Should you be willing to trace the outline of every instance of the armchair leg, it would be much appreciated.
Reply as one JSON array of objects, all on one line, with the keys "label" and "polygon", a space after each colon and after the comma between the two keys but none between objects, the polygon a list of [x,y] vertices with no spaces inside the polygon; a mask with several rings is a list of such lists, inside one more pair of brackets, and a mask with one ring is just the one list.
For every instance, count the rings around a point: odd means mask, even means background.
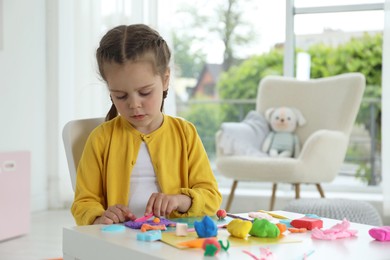
[{"label": "armchair leg", "polygon": [[300,183],[296,183],[294,184],[295,186],[295,198],[298,199],[300,198]]},{"label": "armchair leg", "polygon": [[234,180],[232,185],[230,194],[229,195],[226,207],[226,212],[230,212],[230,209],[232,201],[234,196],[235,190],[237,186],[238,181],[236,180]]},{"label": "armchair leg", "polygon": [[320,194],[321,198],[325,198],[324,192],[321,185],[318,183],[316,185],[317,189]]},{"label": "armchair leg", "polygon": [[270,210],[271,212],[274,208],[276,193],[277,187],[277,183],[273,183],[272,190],[272,192],[270,204]]}]

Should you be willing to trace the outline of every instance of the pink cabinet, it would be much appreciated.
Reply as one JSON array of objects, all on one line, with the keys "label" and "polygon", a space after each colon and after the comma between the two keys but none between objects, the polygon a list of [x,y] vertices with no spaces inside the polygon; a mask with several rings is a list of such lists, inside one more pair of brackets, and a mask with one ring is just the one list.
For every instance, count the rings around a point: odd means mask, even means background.
[{"label": "pink cabinet", "polygon": [[30,152],[26,151],[16,151],[14,152],[0,152],[0,241],[28,233],[30,229]]}]

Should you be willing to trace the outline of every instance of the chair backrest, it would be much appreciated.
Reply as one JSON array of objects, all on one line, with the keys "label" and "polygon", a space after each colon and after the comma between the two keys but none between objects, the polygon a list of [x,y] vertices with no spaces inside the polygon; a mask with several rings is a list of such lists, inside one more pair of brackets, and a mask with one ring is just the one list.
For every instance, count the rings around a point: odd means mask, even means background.
[{"label": "chair backrest", "polygon": [[271,107],[287,106],[299,109],[302,113],[306,120],[306,125],[297,128],[296,132],[302,143],[307,139],[310,134],[319,129],[324,129],[341,131],[349,136],[357,116],[365,88],[365,78],[363,74],[359,73],[346,73],[340,75],[318,79],[302,80],[280,76],[266,76],[259,84],[256,108],[258,112],[264,115],[265,110]]},{"label": "chair backrest", "polygon": [[104,122],[104,118],[92,118],[88,119],[83,119],[70,121],[64,126],[62,134],[63,141],[69,169],[72,185],[73,190],[75,190],[76,181],[77,167],[85,145],[87,139],[92,130],[100,124]]}]

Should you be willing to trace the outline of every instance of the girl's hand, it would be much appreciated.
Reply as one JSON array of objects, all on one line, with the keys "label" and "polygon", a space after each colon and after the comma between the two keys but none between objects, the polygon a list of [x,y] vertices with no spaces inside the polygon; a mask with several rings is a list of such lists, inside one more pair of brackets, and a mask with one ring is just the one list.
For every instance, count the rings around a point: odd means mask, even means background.
[{"label": "girl's hand", "polygon": [[130,220],[135,220],[136,216],[132,213],[128,207],[123,205],[118,204],[113,206],[108,207],[106,211],[104,212],[102,216],[96,218],[93,224],[114,224],[124,222]]},{"label": "girl's hand", "polygon": [[181,194],[173,195],[169,195],[162,193],[153,193],[150,197],[145,210],[145,215],[152,213],[157,217],[162,216],[168,216],[172,211],[177,210],[180,212],[187,212],[191,205],[191,198],[185,195]]}]

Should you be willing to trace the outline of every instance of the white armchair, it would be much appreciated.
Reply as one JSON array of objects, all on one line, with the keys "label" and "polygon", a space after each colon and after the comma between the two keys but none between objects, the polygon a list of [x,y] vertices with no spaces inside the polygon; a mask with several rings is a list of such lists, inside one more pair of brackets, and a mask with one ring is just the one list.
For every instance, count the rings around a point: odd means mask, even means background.
[{"label": "white armchair", "polygon": [[65,151],[73,190],[75,190],[76,183],[77,167],[80,159],[83,152],[86,141],[88,137],[92,130],[100,124],[104,122],[104,118],[89,118],[85,119],[73,120],[65,124],[62,134],[64,146]]},{"label": "white armchair", "polygon": [[348,146],[350,134],[360,106],[365,87],[365,77],[359,73],[347,73],[341,75],[304,81],[280,76],[267,76],[259,84],[256,107],[257,112],[263,114],[267,108],[283,106],[296,107],[301,111],[306,119],[306,124],[296,130],[302,147],[301,152],[297,158],[279,158],[246,156],[238,155],[230,156],[224,155],[219,147],[221,132],[216,133],[217,156],[216,163],[218,171],[224,176],[233,179],[233,183],[226,207],[227,212],[230,208],[238,181],[269,182],[273,183],[270,205],[270,210],[273,210],[278,183],[290,183],[295,185],[295,198],[300,198],[300,184],[315,184],[321,197],[325,197],[321,183],[333,181],[337,175],[344,160]]}]

